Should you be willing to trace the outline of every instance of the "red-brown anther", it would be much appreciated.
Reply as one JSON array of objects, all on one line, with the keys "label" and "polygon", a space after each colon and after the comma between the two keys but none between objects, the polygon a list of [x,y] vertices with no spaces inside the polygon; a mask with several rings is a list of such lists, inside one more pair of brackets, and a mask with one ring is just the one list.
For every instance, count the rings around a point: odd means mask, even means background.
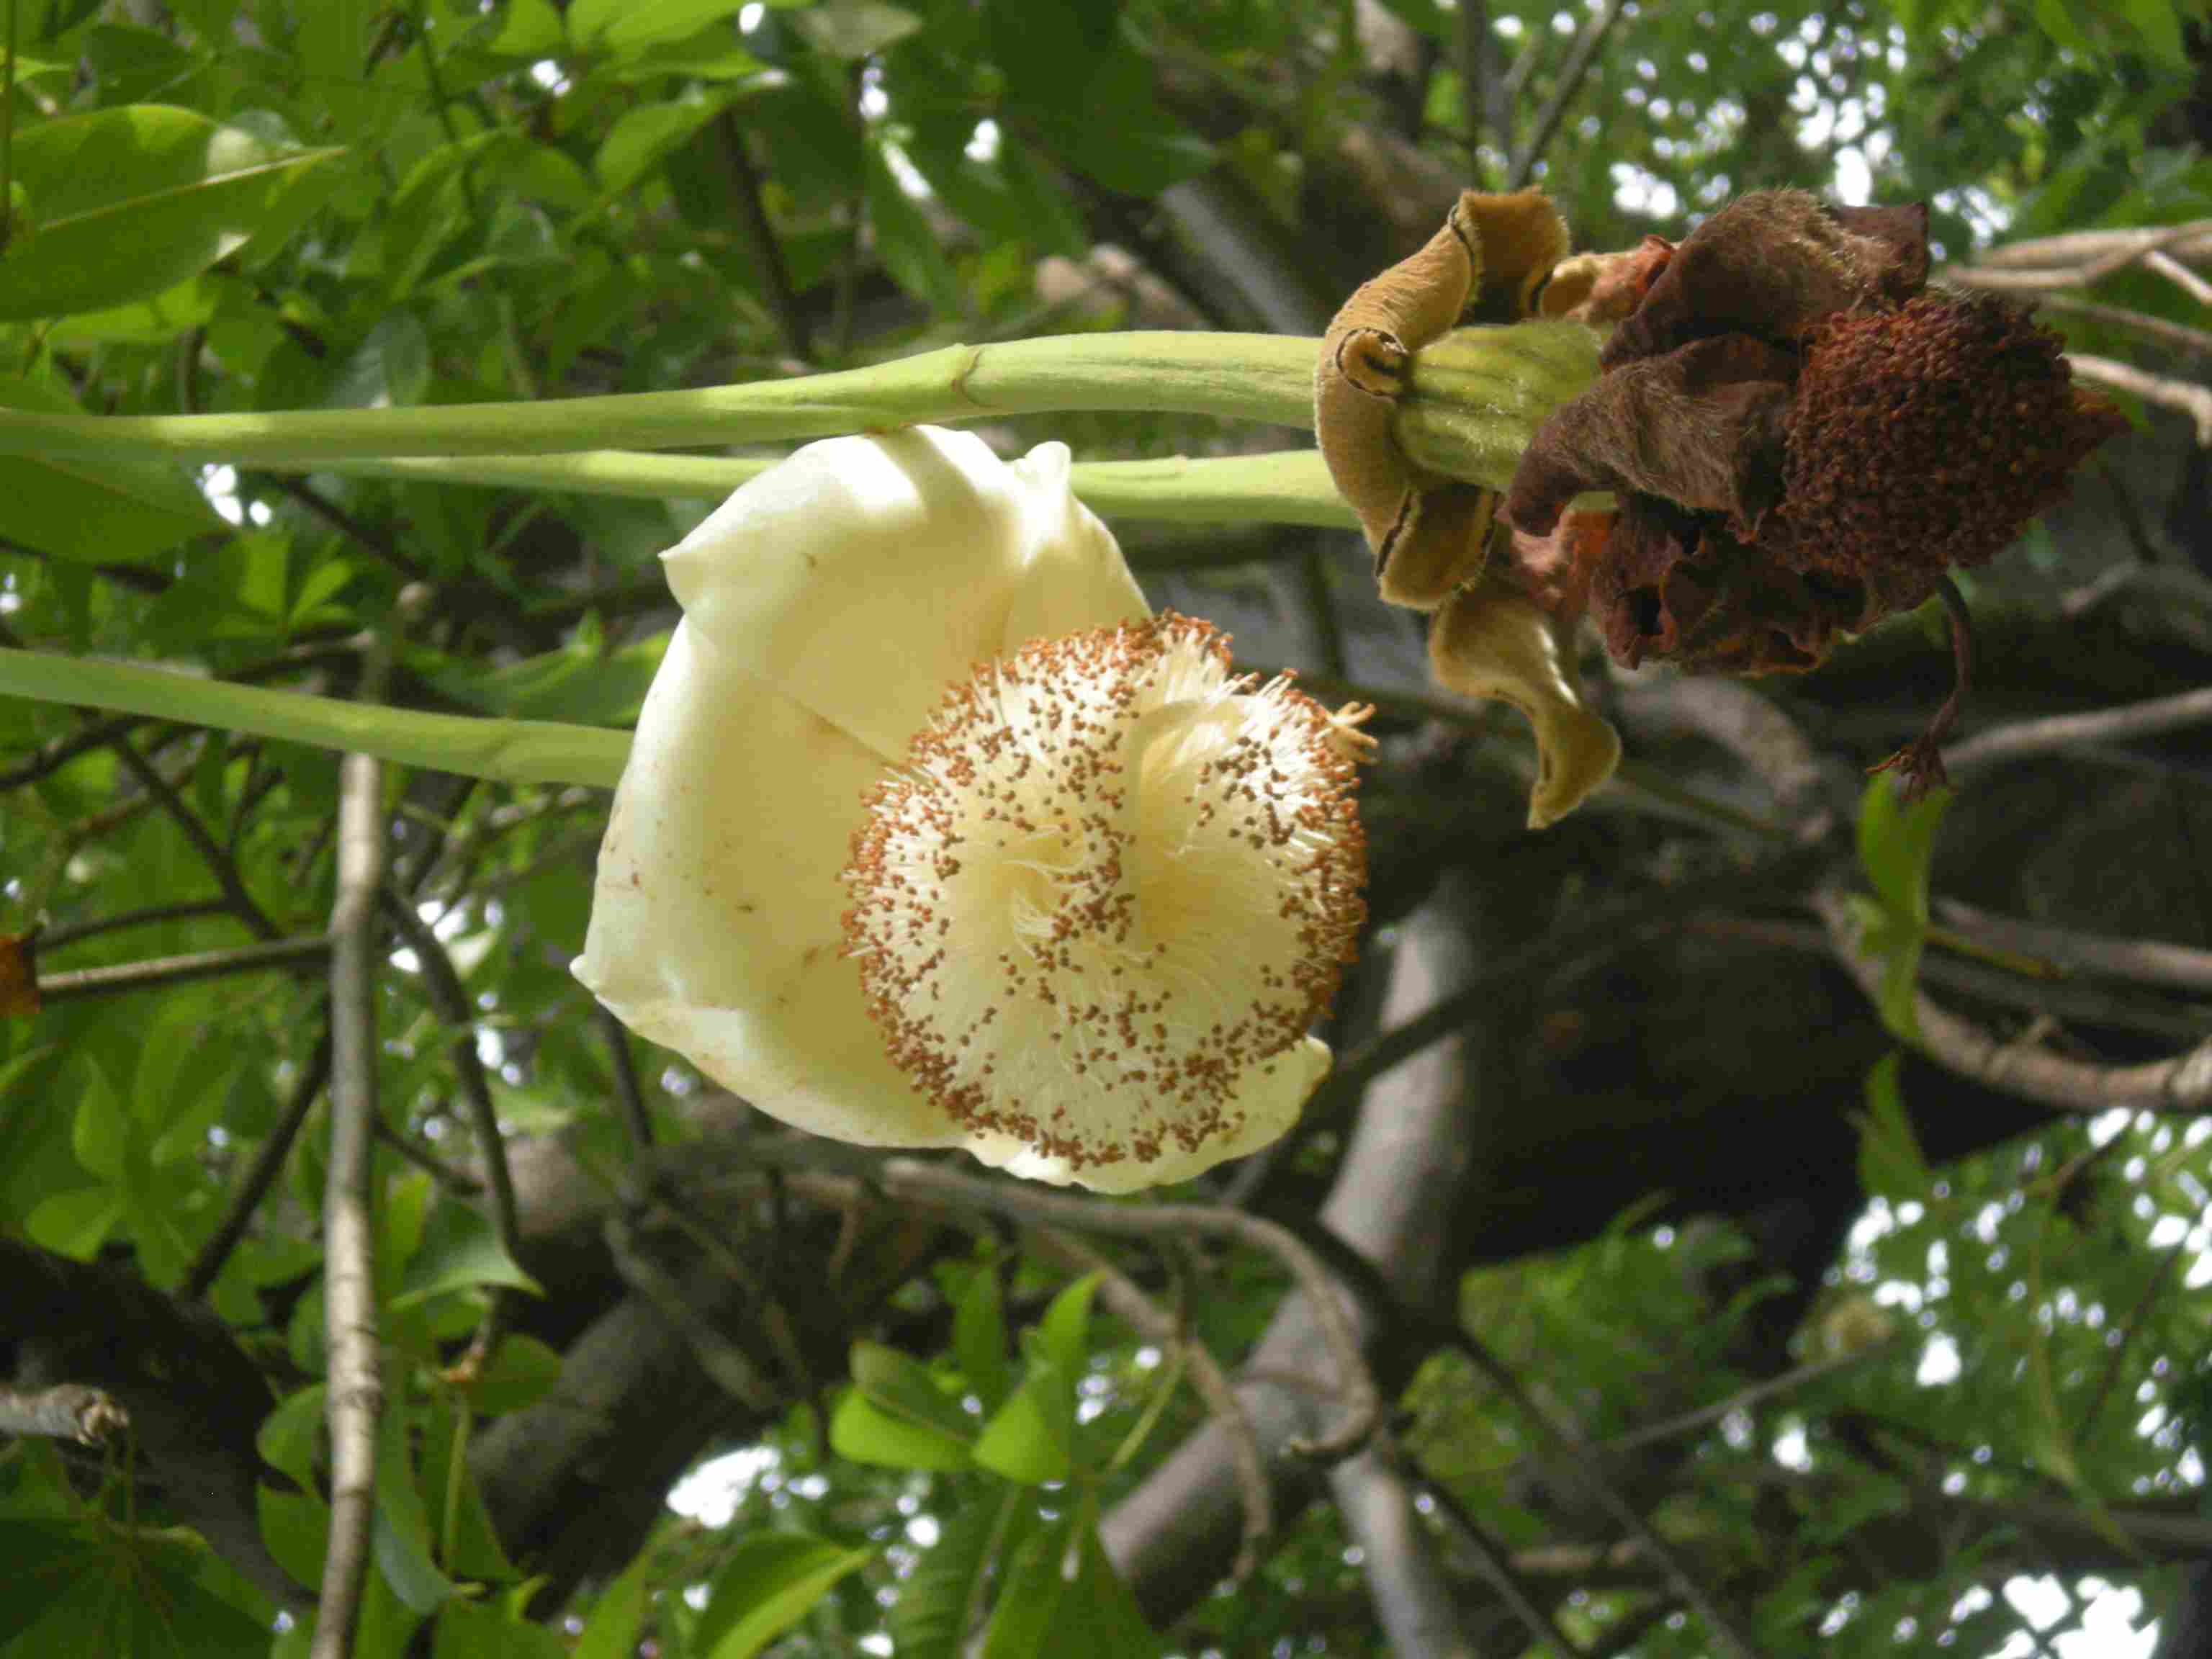
[{"label": "red-brown anther", "polygon": [[[1604,347],[1599,382],[1553,414],[1522,458],[1505,502],[1522,583],[1539,601],[1566,608],[1584,594],[1614,659],[1747,675],[1815,667],[1839,639],[1936,595],[1949,567],[1984,562],[2063,493],[2071,468],[2125,423],[2117,411],[2071,386],[2059,341],[2018,307],[1992,296],[1928,295],[1925,208],[1835,209],[1788,191],[1753,193],[1718,212],[1666,257],[1644,260],[1649,285]],[[1899,755],[1908,789],[1940,777],[1932,731]],[[1560,529],[1562,515],[1576,495],[1612,490],[1617,512]]]}]

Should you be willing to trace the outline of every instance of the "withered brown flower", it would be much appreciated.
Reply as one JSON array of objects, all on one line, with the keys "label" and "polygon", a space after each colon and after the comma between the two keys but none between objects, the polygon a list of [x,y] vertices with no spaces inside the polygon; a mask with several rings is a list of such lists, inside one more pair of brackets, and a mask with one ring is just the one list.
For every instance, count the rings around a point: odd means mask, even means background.
[{"label": "withered brown flower", "polygon": [[[1798,191],[1767,191],[1740,198],[1673,248],[1648,243],[1609,274],[1643,288],[1601,352],[1599,381],[1553,414],[1523,458],[1505,501],[1517,576],[1538,599],[1568,615],[1587,602],[1614,659],[1747,675],[1814,667],[1842,636],[1941,594],[1951,609],[1962,692],[1971,657],[1965,614],[1945,572],[1984,562],[2064,491],[2071,468],[2125,421],[2070,381],[2058,338],[2009,301],[1928,293],[1925,207],[1833,208]],[[1944,781],[1936,744],[1957,711],[1957,691],[1923,737],[1893,757],[1909,791]],[[1575,495],[1605,489],[1617,497],[1612,514],[1568,514]]]}]

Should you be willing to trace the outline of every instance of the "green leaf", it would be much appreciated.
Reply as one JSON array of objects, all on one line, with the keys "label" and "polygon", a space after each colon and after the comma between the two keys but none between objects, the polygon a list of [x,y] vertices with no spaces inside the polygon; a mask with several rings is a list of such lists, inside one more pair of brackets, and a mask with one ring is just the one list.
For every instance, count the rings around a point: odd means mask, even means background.
[{"label": "green leaf", "polygon": [[38,1201],[23,1220],[25,1234],[34,1243],[58,1254],[79,1261],[90,1260],[123,1216],[126,1206],[124,1195],[116,1187],[100,1186],[53,1194]]},{"label": "green leaf", "polygon": [[593,158],[593,171],[602,189],[610,196],[620,196],[729,106],[727,94],[703,95],[696,93],[677,100],[644,105],[627,112],[616,120]]},{"label": "green leaf", "polygon": [[421,321],[409,310],[397,308],[380,318],[334,377],[324,401],[331,406],[367,408],[409,405],[420,402],[428,385],[431,369],[428,337]]},{"label": "green leaf", "polygon": [[682,40],[722,19],[732,17],[743,9],[744,0],[578,0],[568,10],[568,26],[574,40],[585,46],[617,53],[628,53],[665,42]]},{"label": "green leaf", "polygon": [[193,110],[140,104],[59,118],[17,131],[13,149],[14,177],[27,191],[30,210],[0,256],[0,319],[20,319],[100,310],[158,295],[214,264],[255,236],[295,178],[341,152],[280,149],[238,127],[222,125]]},{"label": "green leaf", "polygon": [[706,1659],[748,1659],[791,1626],[841,1579],[871,1561],[878,1553],[872,1547],[851,1549],[799,1532],[759,1533],[739,1540],[715,1572],[707,1606],[699,1621],[690,1650]]},{"label": "green leaf", "polygon": [[1159,1652],[1159,1642],[1142,1617],[1129,1590],[1115,1572],[1097,1537],[1094,1506],[1087,1500],[1070,1519],[1034,1535],[1015,1556],[984,1639],[983,1659],[1030,1659],[1048,1654],[1054,1659],[1136,1659]]},{"label": "green leaf", "polygon": [[1858,1171],[1862,1189],[1869,1195],[1879,1194],[1897,1200],[1923,1198],[1934,1181],[1903,1100],[1899,1081],[1903,1054],[1894,1049],[1872,1067],[1864,1082],[1865,1112],[1856,1117],[1860,1135]]},{"label": "green leaf", "polygon": [[1929,880],[1936,834],[1951,794],[1948,789],[1934,790],[1910,805],[1902,804],[1895,782],[1886,774],[1875,776],[1863,793],[1856,827],[1856,842],[1861,864],[1886,909],[1924,927],[1929,919]]},{"label": "green leaf", "polygon": [[397,1399],[387,1405],[380,1421],[375,1477],[376,1505],[373,1529],[374,1556],[386,1583],[404,1605],[418,1613],[429,1613],[458,1593],[457,1587],[440,1571],[433,1559],[429,1522],[410,1455],[404,1402]]},{"label": "green leaf", "polygon": [[563,1637],[546,1626],[512,1615],[501,1607],[456,1599],[440,1607],[431,1647],[432,1659],[567,1659],[569,1650]]},{"label": "green leaf", "polygon": [[1062,1390],[1054,1367],[1033,1362],[1021,1386],[986,1424],[972,1450],[975,1464],[1006,1479],[1030,1486],[1067,1480],[1073,1472],[1072,1416],[1063,1417],[1054,1403]]},{"label": "green leaf", "polygon": [[984,1606],[983,1591],[1016,1512],[1026,1501],[1018,1488],[1003,1488],[995,1504],[979,1492],[969,1493],[942,1519],[939,1540],[923,1553],[899,1586],[897,1598],[886,1614],[886,1626],[899,1659],[960,1659],[966,1650],[970,1614]]},{"label": "green leaf", "polygon": [[[142,563],[191,538],[224,528],[222,521],[185,473],[173,464],[123,449],[96,455],[0,456],[0,536],[59,558],[100,563]],[[0,377],[0,406],[46,413],[82,413],[74,399],[46,383]]]},{"label": "green leaf", "polygon": [[562,1362],[561,1353],[528,1334],[507,1334],[501,1341],[489,1367],[471,1384],[469,1399],[474,1408],[487,1414],[499,1415],[523,1408],[542,1398],[557,1382]]},{"label": "green leaf", "polygon": [[331,1519],[328,1505],[312,1492],[289,1493],[259,1486],[256,1491],[257,1516],[263,1541],[272,1557],[289,1577],[312,1591],[319,1585]]},{"label": "green leaf", "polygon": [[1031,1485],[1066,1480],[1073,1471],[1076,1389],[1086,1357],[1090,1307],[1097,1277],[1090,1274],[1069,1285],[1054,1298],[1034,1333],[1028,1364],[1021,1385],[986,1425],[973,1450],[978,1465],[1009,1479]]},{"label": "green leaf", "polygon": [[410,1262],[398,1294],[392,1299],[393,1307],[404,1307],[445,1291],[479,1286],[503,1286],[543,1297],[544,1289],[503,1250],[490,1220],[465,1204],[447,1199],[432,1210],[421,1248]]},{"label": "green leaf", "polygon": [[183,1529],[130,1531],[103,1521],[10,1520],[0,1521],[0,1560],[7,1561],[6,1592],[0,1592],[0,1650],[14,1659],[54,1654],[97,1654],[104,1659],[174,1659],[262,1650],[268,1640],[265,1626],[216,1589],[207,1546]]},{"label": "green leaf", "polygon": [[954,1305],[953,1352],[966,1379],[982,1402],[987,1413],[1003,1405],[1010,1387],[1002,1289],[995,1263],[980,1263],[969,1271]]},{"label": "green leaf", "polygon": [[849,1356],[852,1381],[872,1404],[889,1415],[961,1441],[972,1439],[976,1426],[956,1401],[939,1389],[927,1366],[902,1351],[873,1342],[855,1342]]},{"label": "green leaf", "polygon": [[603,1591],[570,1652],[569,1659],[633,1659],[637,1635],[649,1607],[656,1565],[651,1550],[641,1551],[620,1576]]},{"label": "green leaf", "polygon": [[325,1415],[326,1386],[318,1382],[286,1396],[264,1417],[257,1432],[256,1445],[261,1457],[271,1467],[291,1477],[304,1491],[316,1488],[315,1470]]},{"label": "green leaf", "polygon": [[965,1438],[956,1439],[910,1421],[894,1417],[875,1407],[857,1388],[846,1390],[831,1413],[829,1442],[834,1453],[852,1462],[896,1468],[945,1471],[960,1471],[971,1466],[971,1454]]},{"label": "green leaf", "polygon": [[438,1541],[437,1558],[454,1577],[496,1583],[512,1583],[522,1577],[501,1547],[477,1483],[467,1462],[463,1409],[452,1394],[441,1391],[432,1397],[422,1442],[422,1480]]},{"label": "green leaf", "polygon": [[120,1184],[125,1178],[133,1137],[131,1122],[100,1066],[93,1064],[85,1069],[85,1082],[72,1123],[72,1149],[79,1163],[88,1172],[111,1184]]}]

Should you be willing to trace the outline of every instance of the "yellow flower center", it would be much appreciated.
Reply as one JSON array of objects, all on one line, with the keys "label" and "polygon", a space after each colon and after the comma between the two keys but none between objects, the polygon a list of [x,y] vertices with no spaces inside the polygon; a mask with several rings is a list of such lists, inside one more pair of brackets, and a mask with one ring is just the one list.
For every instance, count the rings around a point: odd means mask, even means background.
[{"label": "yellow flower center", "polygon": [[1169,613],[1139,625],[1036,641],[953,687],[909,754],[875,789],[843,876],[854,900],[843,921],[870,1009],[896,1063],[967,1128],[1006,1134],[1075,1169],[1128,1158],[1144,1164],[1240,1129],[1239,1083],[1298,1042],[1333,994],[1364,919],[1364,842],[1356,812],[1356,717],[1334,717],[1281,679],[1261,687],[1231,674],[1226,639],[1207,624]]}]

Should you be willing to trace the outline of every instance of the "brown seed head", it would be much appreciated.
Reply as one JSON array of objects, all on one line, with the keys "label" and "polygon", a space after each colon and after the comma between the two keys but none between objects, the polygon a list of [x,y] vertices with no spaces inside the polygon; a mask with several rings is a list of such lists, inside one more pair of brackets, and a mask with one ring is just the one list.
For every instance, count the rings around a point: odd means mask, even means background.
[{"label": "brown seed head", "polygon": [[2025,309],[1992,295],[1920,295],[1897,311],[1836,314],[1811,331],[1792,402],[1779,533],[1760,536],[1796,568],[1858,575],[1881,567],[1941,570],[1987,562],[2033,517],[2063,496],[2070,471],[2095,446],[2126,426],[2118,410],[2071,386],[2058,336],[2035,325]]}]

